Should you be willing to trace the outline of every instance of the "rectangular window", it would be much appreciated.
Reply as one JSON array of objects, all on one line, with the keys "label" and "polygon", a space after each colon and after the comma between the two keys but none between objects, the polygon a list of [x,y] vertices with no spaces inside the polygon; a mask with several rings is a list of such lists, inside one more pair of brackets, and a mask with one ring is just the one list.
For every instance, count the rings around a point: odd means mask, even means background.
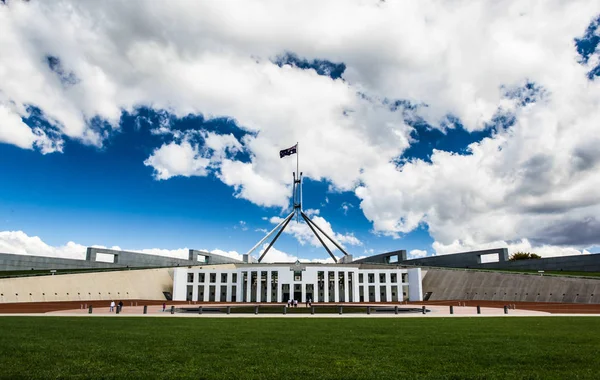
[{"label": "rectangular window", "polygon": [[193,281],[194,276],[193,273],[188,273],[187,277],[187,281],[188,283],[193,282]]},{"label": "rectangular window", "polygon": [[384,273],[380,273],[379,276],[379,282],[381,283],[385,283],[386,281],[386,274]]},{"label": "rectangular window", "polygon": [[204,283],[205,281],[205,273],[199,273],[199,281],[200,283]]},{"label": "rectangular window", "polygon": [[402,276],[402,282],[405,283],[406,283],[408,279],[408,275],[407,273],[403,273]]},{"label": "rectangular window", "polygon": [[294,281],[302,281],[302,271],[294,271]]},{"label": "rectangular window", "polygon": [[216,281],[216,273],[210,273],[210,283],[215,283]]},{"label": "rectangular window", "polygon": [[375,281],[375,277],[374,273],[369,273],[368,276],[368,282],[370,283],[374,283]]},{"label": "rectangular window", "polygon": [[226,283],[227,281],[228,274],[226,273],[222,273],[221,276],[221,283]]},{"label": "rectangular window", "polygon": [[232,276],[232,281],[233,283],[237,283],[237,273],[233,273]]},{"label": "rectangular window", "polygon": [[361,273],[359,273],[359,283],[363,283],[364,282],[363,279],[363,274]]},{"label": "rectangular window", "polygon": [[397,274],[395,273],[391,273],[391,283],[397,283]]}]

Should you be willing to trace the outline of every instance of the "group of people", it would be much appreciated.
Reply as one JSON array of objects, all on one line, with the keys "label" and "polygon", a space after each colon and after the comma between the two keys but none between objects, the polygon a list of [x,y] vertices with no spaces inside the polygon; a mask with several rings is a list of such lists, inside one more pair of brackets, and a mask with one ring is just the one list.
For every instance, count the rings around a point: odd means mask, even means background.
[{"label": "group of people", "polygon": [[[296,300],[289,299],[287,303],[287,307],[298,307],[298,301]],[[308,307],[312,306],[312,299],[310,298],[309,297],[306,301],[306,307]]]},{"label": "group of people", "polygon": [[115,310],[115,306],[119,308],[118,309],[119,312],[122,311],[123,303],[122,301],[119,301],[118,305],[117,303],[116,305],[114,301],[111,301],[109,309],[110,312],[114,312]]},{"label": "group of people", "polygon": [[298,301],[297,300],[293,300],[289,299],[287,303],[287,307],[297,307],[298,303]]}]

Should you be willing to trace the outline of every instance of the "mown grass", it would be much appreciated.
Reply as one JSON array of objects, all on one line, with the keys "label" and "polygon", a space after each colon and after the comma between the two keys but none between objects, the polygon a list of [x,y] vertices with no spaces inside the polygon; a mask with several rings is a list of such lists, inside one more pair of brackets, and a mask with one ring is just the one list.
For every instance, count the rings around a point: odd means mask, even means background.
[{"label": "mown grass", "polygon": [[0,378],[49,378],[66,377],[91,378],[287,379],[454,378],[555,379],[598,378],[600,337],[600,319],[595,317],[489,318],[306,318],[193,318],[73,317],[0,317]]}]

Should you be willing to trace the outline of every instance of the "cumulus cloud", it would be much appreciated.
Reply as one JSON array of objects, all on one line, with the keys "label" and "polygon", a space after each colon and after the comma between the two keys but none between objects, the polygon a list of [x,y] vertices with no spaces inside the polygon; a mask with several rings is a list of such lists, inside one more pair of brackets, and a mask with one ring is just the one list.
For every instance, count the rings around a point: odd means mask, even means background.
[{"label": "cumulus cloud", "polygon": [[[73,242],[69,242],[62,246],[52,246],[47,244],[39,236],[28,236],[24,231],[0,231],[0,252],[5,253],[75,259],[85,260],[87,247]],[[100,245],[94,245],[91,247],[119,250],[124,250],[143,253],[145,254],[183,259],[188,259],[189,255],[189,248],[169,249],[152,248],[146,249],[123,249],[117,246],[108,247]],[[218,249],[212,250],[201,250],[243,261],[243,256],[235,251],[225,251]]]},{"label": "cumulus cloud", "polygon": [[[343,3],[312,1],[284,4],[274,1],[233,3],[215,2],[105,2],[64,0],[49,2],[9,2],[0,12],[0,72],[0,141],[48,153],[63,136],[100,146],[118,124],[122,111],[134,112],[140,104],[167,111],[177,117],[201,113],[207,118],[230,116],[248,134],[240,141],[225,135],[206,136],[201,145],[183,135],[156,149],[144,163],[154,168],[156,179],[213,173],[235,191],[235,195],[260,205],[286,207],[289,201],[289,176],[295,160],[277,158],[277,150],[300,141],[303,173],[311,179],[328,181],[333,191],[354,191],[375,232],[399,237],[426,223],[439,253],[458,240],[460,246],[479,246],[496,242],[530,241],[537,247],[548,246],[579,249],[600,244],[597,216],[600,210],[599,181],[600,81],[589,76],[600,59],[597,48],[582,61],[574,44],[600,10],[597,1],[583,0],[534,3],[515,0],[468,2],[412,2],[348,1]],[[405,122],[408,116],[445,131],[449,118],[457,119],[467,131],[490,129],[499,113],[512,116],[508,128],[499,128],[488,138],[470,145],[466,155],[435,150],[428,161],[398,159],[411,144],[413,128]],[[287,50],[309,59],[326,59],[344,63],[346,70],[338,80],[274,60]],[[18,119],[30,115],[29,104],[38,107],[58,136],[25,125]],[[290,231],[302,241],[314,243],[298,225]],[[349,235],[335,235],[344,244],[359,244]],[[250,160],[238,161],[233,153],[244,149]],[[103,128],[91,128],[93,117],[105,121]],[[406,102],[396,108],[390,106],[397,98]],[[314,221],[325,228],[326,220]]]},{"label": "cumulus cloud", "polygon": [[[342,234],[334,232],[330,223],[324,218],[318,215],[320,210],[313,210],[309,209],[306,213],[316,225],[322,229],[326,234],[332,238],[343,247],[350,245],[353,246],[361,246],[363,243],[351,233]],[[290,222],[284,231],[284,233],[291,235],[302,245],[307,244],[307,243],[315,247],[322,247],[322,246],[318,239],[304,220],[296,221],[295,219]],[[315,229],[325,243],[332,252],[338,248],[332,243],[317,229]],[[280,217],[274,216],[276,217],[271,217],[270,222],[275,225],[280,223],[285,219]]]},{"label": "cumulus cloud", "polygon": [[413,259],[425,257],[427,256],[427,251],[425,250],[414,249],[409,252],[409,259]]},{"label": "cumulus cloud", "polygon": [[[263,259],[262,262],[267,263],[285,263],[296,262],[298,259],[298,257],[279,250],[274,247],[271,247],[268,252]],[[256,259],[262,255],[264,251],[268,246],[268,244],[264,244],[260,252],[260,253]]]},{"label": "cumulus cloud", "polygon": [[[317,263],[332,264],[336,262],[340,258],[336,256],[336,261],[334,262],[333,258],[329,257],[325,259],[309,259],[299,258],[296,256],[279,250],[272,246],[268,253],[265,256],[262,261],[264,263],[293,263],[297,261],[304,263]],[[261,255],[269,244],[265,244],[262,248],[260,254],[256,259]]]},{"label": "cumulus cloud", "polygon": [[63,246],[54,247],[47,244],[36,236],[29,236],[22,231],[0,231],[0,252],[7,253],[64,258],[85,259],[86,255],[86,247],[70,241]]},{"label": "cumulus cloud", "polygon": [[243,255],[235,251],[224,251],[219,249],[215,249],[208,252],[223,256],[232,258],[241,261],[243,261]]},{"label": "cumulus cloud", "polygon": [[433,242],[433,248],[438,255],[455,253],[473,250],[479,250],[497,248],[508,248],[509,255],[518,252],[528,252],[535,253],[543,257],[567,256],[585,254],[591,254],[585,249],[579,249],[572,247],[568,247],[543,244],[537,245],[533,244],[527,239],[523,239],[514,242],[498,241],[483,243],[484,244],[473,241],[455,241],[448,245],[444,245],[437,242]]},{"label": "cumulus cloud", "polygon": [[165,180],[175,176],[203,176],[207,175],[207,170],[210,160],[201,156],[197,146],[192,146],[189,142],[185,141],[180,144],[175,143],[163,144],[160,148],[156,149],[150,157],[144,161],[144,165],[153,167],[155,171],[155,179]]}]

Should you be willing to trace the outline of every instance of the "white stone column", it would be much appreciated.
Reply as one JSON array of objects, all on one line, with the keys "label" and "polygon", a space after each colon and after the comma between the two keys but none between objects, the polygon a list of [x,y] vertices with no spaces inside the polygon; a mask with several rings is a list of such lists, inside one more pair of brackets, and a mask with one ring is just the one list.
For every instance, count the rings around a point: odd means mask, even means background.
[{"label": "white stone column", "polygon": [[349,271],[344,271],[344,300],[345,302],[349,302],[349,279]]},{"label": "white stone column", "polygon": [[303,303],[305,303],[307,298],[306,297],[306,283],[302,282],[301,285],[301,289],[302,295],[301,293],[301,298],[300,302]]},{"label": "white stone column", "polygon": [[314,284],[313,285],[312,302],[318,302],[319,292],[318,275],[318,271],[315,275],[316,279]]},{"label": "white stone column", "polygon": [[279,303],[283,302],[282,299],[282,279],[280,274],[278,270],[278,277],[277,275],[278,280],[277,285],[277,302]]},{"label": "white stone column", "polygon": [[257,282],[256,289],[257,287],[256,296],[256,301],[260,303],[261,302],[262,294],[262,289],[261,285],[262,275],[261,276],[262,271],[258,270],[260,271],[257,271]]},{"label": "white stone column", "polygon": [[329,273],[328,271],[324,271],[324,302],[329,302],[329,283],[330,285],[329,278]]},{"label": "white stone column", "polygon": [[215,291],[215,302],[221,302],[221,272],[216,272]]},{"label": "white stone column", "polygon": [[339,281],[338,272],[336,269],[334,272],[334,288],[333,286],[334,292],[334,302],[338,303],[339,301]]},{"label": "white stone column", "polygon": [[267,275],[267,289],[266,302],[271,303],[272,301],[272,271],[270,270],[268,270]]},{"label": "white stone column", "polygon": [[198,279],[199,275],[198,273],[194,273],[194,280],[192,284],[192,301],[198,301]]},{"label": "white stone column", "polygon": [[252,271],[248,270],[247,273],[247,281],[246,298],[247,302],[251,302],[251,298],[252,282]]},{"label": "white stone column", "polygon": [[386,284],[385,282],[386,288],[386,302],[391,302],[392,300],[392,294],[391,288],[392,290],[391,279],[391,271],[389,271],[386,275]]},{"label": "white stone column", "polygon": [[353,272],[353,302],[358,302],[360,301],[359,288],[359,271],[357,270]]},{"label": "white stone column", "polygon": [[379,271],[376,271],[374,277],[375,275],[375,281],[374,285],[375,291],[375,302],[381,302],[380,291],[380,283],[379,278],[380,274]]},{"label": "white stone column", "polygon": [[210,289],[209,278],[209,274],[207,273],[205,273],[204,292],[203,300],[204,302],[208,302],[209,301]]},{"label": "white stone column", "polygon": [[226,291],[226,302],[232,302],[232,296],[233,278],[233,274],[232,272],[228,272],[227,274]]},{"label": "white stone column", "polygon": [[236,302],[242,302],[243,296],[243,275],[242,271],[237,271],[236,291]]}]

